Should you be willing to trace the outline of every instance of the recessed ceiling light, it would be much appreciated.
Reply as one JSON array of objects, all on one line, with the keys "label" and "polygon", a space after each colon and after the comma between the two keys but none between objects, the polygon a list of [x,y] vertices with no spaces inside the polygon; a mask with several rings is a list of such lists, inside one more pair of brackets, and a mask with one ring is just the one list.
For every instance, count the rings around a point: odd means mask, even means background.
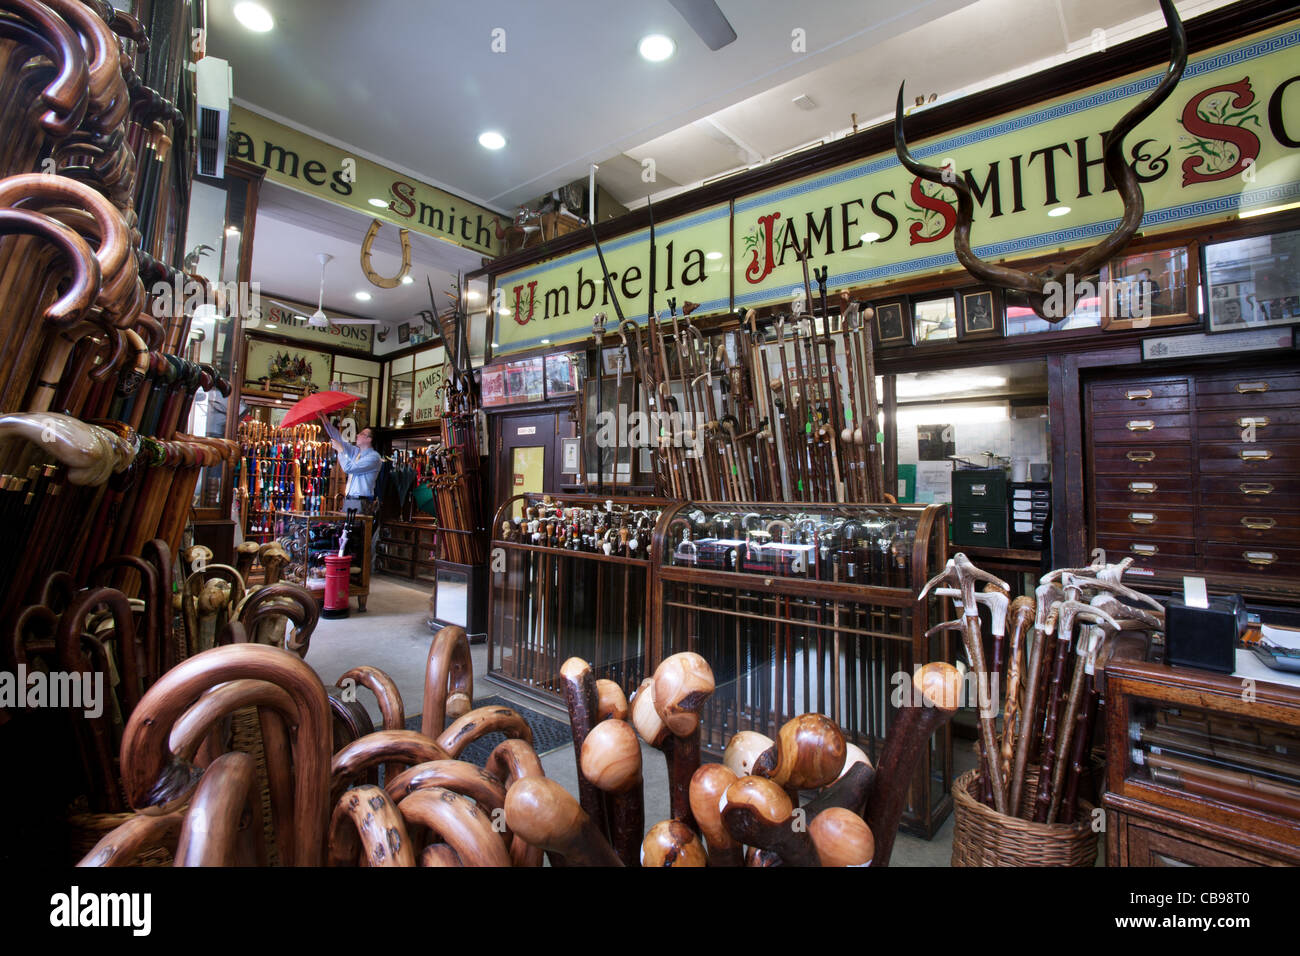
[{"label": "recessed ceiling light", "polygon": [[388,201],[378,198],[371,198],[367,201],[372,207],[387,209],[389,205]]},{"label": "recessed ceiling light", "polygon": [[264,328],[269,330],[273,330],[277,328],[277,325],[272,324],[268,324],[264,326]]},{"label": "recessed ceiling light", "polygon": [[675,44],[669,37],[659,34],[651,34],[642,38],[638,46],[638,51],[643,58],[651,62],[661,62],[672,56],[675,51]]},{"label": "recessed ceiling light", "polygon": [[274,26],[274,19],[268,10],[259,3],[251,2],[241,2],[234,5],[233,12],[237,20],[246,28],[252,31],[261,33],[270,31]]},{"label": "recessed ceiling light", "polygon": [[1059,206],[1049,211],[1047,216],[1054,217],[1058,217],[1066,215],[1071,212],[1071,207],[1065,206]]},{"label": "recessed ceiling light", "polygon": [[491,150],[498,150],[504,147],[506,143],[505,137],[499,132],[493,130],[489,130],[481,133],[478,138],[479,144],[485,148]]},{"label": "recessed ceiling light", "polygon": [[860,240],[865,243],[872,243],[880,239],[880,234],[877,232],[868,232],[860,235]]},{"label": "recessed ceiling light", "polygon": [[405,285],[412,284],[414,281],[412,277],[408,274],[409,275],[404,275],[401,279],[401,284]]},{"label": "recessed ceiling light", "polygon": [[716,251],[711,251],[706,254],[706,259],[711,260],[718,260],[723,258],[723,253]]},{"label": "recessed ceiling light", "polygon": [[550,340],[548,338],[544,338],[540,340],[540,344],[549,344]]},{"label": "recessed ceiling light", "polygon": [[370,293],[365,291],[360,291],[355,294],[355,298],[360,301],[370,301],[372,297]]}]

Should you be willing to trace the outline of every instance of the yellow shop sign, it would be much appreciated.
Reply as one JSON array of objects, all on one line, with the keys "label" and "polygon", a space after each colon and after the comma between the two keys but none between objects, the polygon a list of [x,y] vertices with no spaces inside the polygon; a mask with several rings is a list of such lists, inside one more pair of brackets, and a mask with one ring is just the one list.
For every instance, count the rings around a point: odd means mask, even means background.
[{"label": "yellow shop sign", "polygon": [[[398,173],[239,106],[230,107],[228,156],[263,167],[269,180],[356,210],[384,222],[447,241],[493,258],[501,253],[500,237],[509,221],[495,212]],[[382,209],[370,204],[371,199],[384,200],[388,206]]]}]

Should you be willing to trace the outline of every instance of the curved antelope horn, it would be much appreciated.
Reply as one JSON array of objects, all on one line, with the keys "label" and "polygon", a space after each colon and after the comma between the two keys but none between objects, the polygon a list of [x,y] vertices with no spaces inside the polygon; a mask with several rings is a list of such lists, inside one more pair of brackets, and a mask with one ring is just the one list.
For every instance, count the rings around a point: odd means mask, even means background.
[{"label": "curved antelope horn", "polygon": [[240,752],[228,752],[217,758],[205,771],[192,798],[182,826],[175,854],[175,866],[196,867],[250,865],[254,861],[265,865],[265,850],[261,835],[255,826],[239,827],[246,810],[251,810],[252,821],[257,819],[256,767],[252,755]]},{"label": "curved antelope horn", "polygon": [[0,8],[17,15],[18,21],[0,20],[0,36],[34,44],[54,62],[57,72],[41,93],[41,100],[51,109],[40,118],[43,127],[51,136],[61,137],[69,135],[81,124],[85,114],[89,82],[89,69],[79,38],[68,23],[45,5],[31,0],[1,0]]},{"label": "curved antelope horn", "polygon": [[241,678],[270,681],[288,693],[294,704],[294,771],[293,865],[317,866],[321,863],[322,839],[329,820],[330,714],[324,688],[314,671],[300,659],[278,649],[251,644],[215,648],[178,663],[145,694],[127,722],[121,745],[121,777],[129,803],[140,811],[166,814],[188,798],[202,771],[170,749],[168,737],[177,719],[210,687]]},{"label": "curved antelope horn", "polygon": [[359,861],[362,866],[381,867],[415,867],[415,850],[408,836],[403,815],[385,791],[375,786],[367,785],[348,790],[336,803],[331,817],[328,834],[328,866],[353,866]]},{"label": "curved antelope horn", "polygon": [[418,824],[428,828],[434,838],[449,845],[466,866],[510,867],[511,863],[508,852],[493,827],[489,816],[470,798],[446,789],[434,788],[415,792],[404,798],[397,806],[408,824]]},{"label": "curved antelope horn", "polygon": [[1144,213],[1144,201],[1136,175],[1122,155],[1123,138],[1166,100],[1182,76],[1187,58],[1185,31],[1171,0],[1159,0],[1170,33],[1171,51],[1169,68],[1155,89],[1115,124],[1104,139],[1104,164],[1108,177],[1115,183],[1123,201],[1124,212],[1119,224],[1105,239],[1077,255],[1063,268],[1049,267],[1041,272],[1031,273],[985,262],[975,255],[969,243],[974,204],[970,189],[961,177],[921,163],[908,151],[903,131],[904,89],[900,84],[894,124],[895,148],[902,165],[915,175],[934,183],[952,188],[958,194],[957,223],[953,233],[954,247],[958,260],[974,277],[987,283],[1025,294],[1035,312],[1044,319],[1059,321],[1073,310],[1073,303],[1066,303],[1061,315],[1045,315],[1045,286],[1050,281],[1058,281],[1067,274],[1083,277],[1093,273],[1126,246],[1140,226]]}]

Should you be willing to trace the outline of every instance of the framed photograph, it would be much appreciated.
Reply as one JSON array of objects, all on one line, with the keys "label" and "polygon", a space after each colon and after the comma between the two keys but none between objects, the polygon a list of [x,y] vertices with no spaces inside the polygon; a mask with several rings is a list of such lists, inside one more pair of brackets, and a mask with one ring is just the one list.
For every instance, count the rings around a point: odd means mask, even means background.
[{"label": "framed photograph", "polygon": [[879,347],[886,348],[913,344],[913,325],[906,301],[902,299],[873,303],[874,317],[873,323],[876,336],[876,343]]},{"label": "framed photograph", "polygon": [[505,392],[505,370],[503,366],[485,366],[481,372],[481,391],[482,403],[484,407],[490,407],[508,404],[508,400]]},{"label": "framed photograph", "polygon": [[1000,296],[991,287],[960,292],[958,299],[960,303],[958,329],[958,339],[962,341],[998,337],[1002,336],[1004,327]]},{"label": "framed photograph", "polygon": [[1199,320],[1196,299],[1198,259],[1194,247],[1179,246],[1171,248],[1139,253],[1110,260],[1101,270],[1097,293],[1103,330],[1139,329],[1190,324]]},{"label": "framed photograph", "polygon": [[411,329],[409,323],[403,323],[398,326],[397,332],[398,336],[398,340],[400,344],[409,344],[411,337]]},{"label": "framed photograph", "polygon": [[912,321],[915,344],[927,344],[957,339],[957,310],[956,297],[952,292],[940,295],[913,299],[911,303]]},{"label": "framed photograph", "polygon": [[1215,333],[1300,323],[1300,230],[1273,235],[1253,237],[1205,245],[1204,254],[1209,332]]},{"label": "framed photograph", "polygon": [[505,367],[505,390],[507,402],[511,404],[528,403],[542,401],[545,395],[544,362],[542,356],[507,363]]},{"label": "framed photograph", "polygon": [[624,375],[630,374],[633,368],[629,350],[625,346],[602,349],[602,366],[604,375],[617,375],[621,360]]},{"label": "framed photograph", "polygon": [[562,474],[579,474],[581,462],[581,438],[576,437],[562,439]]},{"label": "framed photograph", "polygon": [[546,395],[548,399],[576,394],[580,391],[582,382],[585,376],[586,356],[584,352],[574,352],[545,356]]}]

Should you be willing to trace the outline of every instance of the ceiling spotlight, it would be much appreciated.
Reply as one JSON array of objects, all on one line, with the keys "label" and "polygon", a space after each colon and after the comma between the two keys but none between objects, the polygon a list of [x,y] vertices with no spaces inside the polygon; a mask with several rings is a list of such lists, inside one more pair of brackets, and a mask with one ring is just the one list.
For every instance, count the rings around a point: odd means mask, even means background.
[{"label": "ceiling spotlight", "polygon": [[414,281],[412,277],[408,274],[401,277],[401,284],[406,285],[412,284]]},{"label": "ceiling spotlight", "polygon": [[1048,217],[1058,217],[1066,215],[1071,212],[1071,207],[1067,206],[1060,206],[1053,209],[1048,212]]},{"label": "ceiling spotlight", "polygon": [[370,293],[365,291],[360,291],[355,293],[355,298],[359,301],[365,302],[370,301],[372,297]]},{"label": "ceiling spotlight", "polygon": [[233,225],[229,225],[225,231],[227,236],[236,236],[240,234],[240,231],[238,227]]},{"label": "ceiling spotlight", "polygon": [[270,31],[274,26],[274,19],[268,10],[259,3],[251,2],[239,2],[233,7],[233,12],[237,20],[246,28],[254,32],[264,33]]},{"label": "ceiling spotlight", "polygon": [[549,338],[544,338],[540,340],[540,344],[549,344],[550,342]]},{"label": "ceiling spotlight", "polygon": [[881,238],[879,232],[868,232],[860,235],[860,240],[865,243],[873,243]]},{"label": "ceiling spotlight", "polygon": [[495,342],[491,342],[491,347],[495,349],[499,347],[499,343]]},{"label": "ceiling spotlight", "polygon": [[718,260],[723,258],[723,253],[716,251],[711,251],[706,254],[706,259],[711,260]]},{"label": "ceiling spotlight", "polygon": [[277,328],[277,325],[273,324],[268,324],[263,327],[268,330],[273,330]]},{"label": "ceiling spotlight", "polygon": [[385,200],[377,198],[371,198],[367,201],[372,207],[386,209],[389,207],[389,202]]},{"label": "ceiling spotlight", "polygon": [[675,44],[669,37],[659,34],[651,34],[642,38],[638,46],[638,51],[643,58],[651,62],[661,62],[672,56],[675,51]]},{"label": "ceiling spotlight", "polygon": [[506,142],[505,138],[500,132],[489,130],[480,134],[478,138],[479,144],[483,147],[490,150],[498,150],[504,147]]}]

